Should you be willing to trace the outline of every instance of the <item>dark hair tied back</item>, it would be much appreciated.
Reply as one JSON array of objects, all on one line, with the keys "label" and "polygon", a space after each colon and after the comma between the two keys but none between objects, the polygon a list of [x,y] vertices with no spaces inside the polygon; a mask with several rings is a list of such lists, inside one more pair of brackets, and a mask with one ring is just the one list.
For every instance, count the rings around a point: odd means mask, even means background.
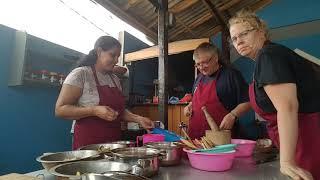
[{"label": "dark hair tied back", "polygon": [[91,66],[95,64],[97,60],[97,49],[100,48],[104,51],[107,51],[114,48],[120,48],[121,50],[121,45],[119,41],[116,39],[110,36],[100,36],[95,43],[94,47],[91,51],[77,62],[76,67],[89,66]]}]

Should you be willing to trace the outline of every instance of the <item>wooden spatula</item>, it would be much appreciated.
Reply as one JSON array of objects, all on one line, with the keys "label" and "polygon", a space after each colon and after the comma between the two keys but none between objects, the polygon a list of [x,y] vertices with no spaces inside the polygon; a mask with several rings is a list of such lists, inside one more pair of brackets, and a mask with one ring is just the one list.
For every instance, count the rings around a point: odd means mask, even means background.
[{"label": "wooden spatula", "polygon": [[198,149],[194,144],[187,140],[183,139],[180,140],[187,146],[192,149]]}]

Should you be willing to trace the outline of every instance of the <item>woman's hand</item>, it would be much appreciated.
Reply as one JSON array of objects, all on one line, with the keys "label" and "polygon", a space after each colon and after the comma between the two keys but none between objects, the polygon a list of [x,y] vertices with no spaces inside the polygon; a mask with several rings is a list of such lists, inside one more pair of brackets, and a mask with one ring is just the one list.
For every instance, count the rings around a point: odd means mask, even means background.
[{"label": "woman's hand", "polygon": [[294,180],[313,180],[311,173],[295,165],[295,163],[289,162],[281,162],[280,165],[280,171],[284,174],[290,177]]},{"label": "woman's hand", "polygon": [[108,106],[94,106],[93,108],[93,112],[94,116],[96,116],[103,119],[108,121],[112,121],[116,119],[118,117],[119,113]]},{"label": "woman's hand", "polygon": [[192,114],[192,103],[189,103],[184,109],[184,114],[185,116],[190,117]]},{"label": "woman's hand", "polygon": [[148,118],[140,116],[139,118],[139,122],[140,126],[147,130],[149,130],[153,128],[154,128],[154,122]]},{"label": "woman's hand", "polygon": [[222,130],[228,130],[232,129],[233,126],[235,122],[236,118],[235,116],[230,113],[228,113],[223,119],[221,123],[219,128]]}]

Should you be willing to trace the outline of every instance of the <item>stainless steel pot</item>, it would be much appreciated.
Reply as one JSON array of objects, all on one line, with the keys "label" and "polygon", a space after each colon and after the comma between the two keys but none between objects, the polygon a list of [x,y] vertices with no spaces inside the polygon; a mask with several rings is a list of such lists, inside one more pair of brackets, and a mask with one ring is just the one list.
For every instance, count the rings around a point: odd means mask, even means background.
[{"label": "stainless steel pot", "polygon": [[105,143],[103,144],[93,144],[89,145],[79,148],[79,150],[94,150],[98,151],[102,152],[100,151],[110,150],[118,148],[122,148],[129,147],[125,144],[115,143]]},{"label": "stainless steel pot", "polygon": [[51,168],[60,164],[68,163],[69,162],[73,162],[90,159],[90,158],[95,157],[100,154],[99,153],[99,152],[95,150],[78,150],[76,151],[70,151],[51,153],[45,153],[41,156],[37,157],[36,160],[41,163],[43,167],[47,170],[48,170]]},{"label": "stainless steel pot", "polygon": [[131,141],[114,141],[116,142],[111,142],[117,144],[126,145],[126,147],[135,147],[136,146],[135,142]]},{"label": "stainless steel pot", "polygon": [[80,162],[75,162],[59,165],[54,167],[49,170],[49,172],[55,176],[57,180],[76,179],[78,180],[81,179],[83,174],[87,174],[91,173],[102,174],[106,172],[114,171],[118,171],[129,172],[132,170],[132,166],[126,163],[107,161],[82,161]]},{"label": "stainless steel pot", "polygon": [[158,173],[159,169],[159,161],[160,151],[156,149],[143,147],[127,147],[129,148],[125,148],[115,149],[111,151],[114,159],[114,161],[127,163],[131,165],[132,165],[132,174],[136,174],[141,176],[150,177]]},{"label": "stainless steel pot", "polygon": [[93,174],[95,173],[86,174],[82,175],[82,180],[115,180],[151,180],[151,179],[141,176],[125,172],[120,172],[121,171],[117,172],[107,172],[103,174]]},{"label": "stainless steel pot", "polygon": [[164,156],[160,158],[160,165],[163,166],[170,166],[177,165],[181,162],[182,152],[182,147],[179,145],[172,142],[150,142],[145,144],[146,147],[157,149],[163,154],[164,154]]},{"label": "stainless steel pot", "polygon": [[109,143],[93,144],[89,145],[79,148],[79,150],[97,150],[100,154],[101,155],[97,157],[92,159],[93,160],[105,159],[109,159],[111,155],[110,154],[110,150],[117,149],[117,148],[134,147],[135,145],[135,143],[131,141],[116,141],[114,142]]}]

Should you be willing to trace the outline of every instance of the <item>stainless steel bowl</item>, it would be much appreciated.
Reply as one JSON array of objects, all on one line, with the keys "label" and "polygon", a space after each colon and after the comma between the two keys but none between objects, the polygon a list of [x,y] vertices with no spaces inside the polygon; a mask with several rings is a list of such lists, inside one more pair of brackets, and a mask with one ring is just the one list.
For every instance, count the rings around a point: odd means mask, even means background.
[{"label": "stainless steel bowl", "polygon": [[172,142],[150,142],[145,144],[146,147],[157,149],[160,151],[163,156],[160,159],[160,165],[163,166],[170,166],[177,165],[181,162],[182,152],[182,147]]},{"label": "stainless steel bowl", "polygon": [[81,147],[81,148],[78,149],[81,150],[93,150],[102,151],[108,149],[110,150],[120,148],[131,147],[132,143],[133,143],[134,146],[134,143],[130,141],[115,141],[117,142],[107,143],[97,144],[93,144]]},{"label": "stainless steel bowl", "polygon": [[111,143],[126,145],[126,147],[135,147],[136,146],[135,142],[131,141],[116,141]]},{"label": "stainless steel bowl", "polygon": [[125,163],[108,161],[83,161],[79,162],[75,162],[59,165],[54,167],[49,170],[50,173],[56,176],[56,179],[62,180],[67,179],[81,179],[81,175],[86,174],[92,173],[101,174],[112,171],[117,171],[130,172],[132,168],[129,164]]},{"label": "stainless steel bowl", "polygon": [[92,157],[97,157],[95,156],[99,155],[99,152],[95,150],[78,150],[76,151],[70,151],[51,153],[45,153],[41,156],[37,157],[36,160],[41,163],[43,167],[47,170],[48,170],[51,168],[60,164],[77,161],[86,160]]},{"label": "stainless steel bowl", "polygon": [[143,147],[129,147],[127,148],[123,148],[115,149],[111,151],[114,159],[114,161],[127,163],[131,165],[132,165],[132,174],[136,174],[141,176],[150,177],[158,173],[159,169],[159,159],[160,151],[156,149]]},{"label": "stainless steel bowl", "polygon": [[142,158],[155,157],[159,156],[160,152],[159,150],[153,148],[139,147],[128,147],[126,148],[122,148],[111,150],[112,154],[119,157],[130,158]]},{"label": "stainless steel bowl", "polygon": [[118,171],[120,172],[107,172],[103,174],[93,174],[95,173],[86,174],[82,175],[82,180],[116,180],[114,179],[119,180],[151,180],[151,179],[141,176],[125,172],[122,172]]}]

